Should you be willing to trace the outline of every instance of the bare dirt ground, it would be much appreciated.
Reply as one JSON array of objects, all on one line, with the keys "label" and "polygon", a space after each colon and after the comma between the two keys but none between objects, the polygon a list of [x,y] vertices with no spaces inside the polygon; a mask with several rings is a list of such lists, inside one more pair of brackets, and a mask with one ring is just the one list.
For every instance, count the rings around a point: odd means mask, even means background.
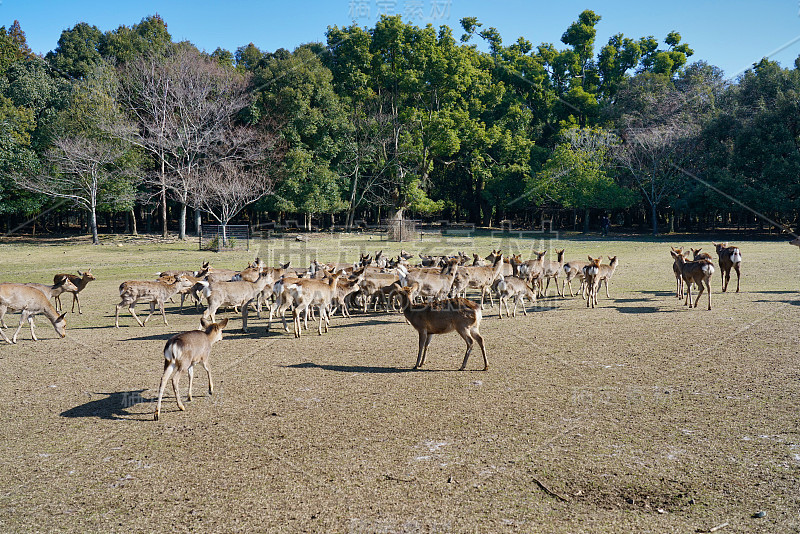
[{"label": "bare dirt ground", "polygon": [[727,523],[719,532],[800,532],[800,392],[797,249],[781,242],[738,242],[744,257],[741,293],[721,293],[719,271],[713,276],[712,310],[684,308],[676,299],[668,245],[701,245],[711,253],[710,242],[670,239],[563,239],[547,243],[530,239],[452,238],[402,245],[417,251],[482,253],[501,247],[530,257],[532,248],[566,248],[567,259],[584,259],[588,254],[619,255],[621,264],[611,283],[611,299],[601,291],[599,308],[587,310],[581,298],[548,297],[525,317],[497,320],[497,308],[486,310],[481,329],[489,352],[490,371],[480,372],[480,355],[473,352],[467,371],[458,372],[465,345],[456,334],[435,337],[424,371],[412,371],[417,349],[417,334],[396,314],[373,313],[334,319],[330,332],[320,337],[312,330],[299,340],[251,315],[249,335],[241,334],[241,319],[233,314],[225,339],[213,347],[211,367],[218,391],[209,397],[205,372],[196,372],[195,399],[180,413],[169,388],[160,422],[152,421],[166,338],[198,325],[199,314],[168,305],[168,328],[157,315],[142,329],[126,312],[112,328],[120,281],[152,278],[163,268],[195,268],[206,258],[219,267],[243,267],[258,254],[272,265],[289,257],[297,264],[317,255],[322,260],[356,259],[359,251],[399,251],[400,245],[378,241],[378,236],[327,236],[300,243],[290,239],[255,243],[250,252],[218,254],[198,252],[195,245],[107,239],[103,246],[57,242],[0,244],[0,280],[50,282],[54,273],[91,267],[98,279],[81,294],[84,314],[68,314],[68,337],[59,340],[46,318],[37,318],[39,342],[33,342],[26,326],[17,346],[0,345],[0,530],[79,532],[501,532],[702,532]]}]

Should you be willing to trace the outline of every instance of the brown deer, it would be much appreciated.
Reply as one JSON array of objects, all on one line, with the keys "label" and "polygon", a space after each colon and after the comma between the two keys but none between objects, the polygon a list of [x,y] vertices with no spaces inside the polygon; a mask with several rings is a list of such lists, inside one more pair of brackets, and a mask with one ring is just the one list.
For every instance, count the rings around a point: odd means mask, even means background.
[{"label": "brown deer", "polygon": [[412,304],[410,296],[414,287],[404,287],[398,294],[405,319],[419,332],[419,350],[416,364],[413,369],[420,369],[424,364],[428,347],[434,334],[445,334],[455,330],[464,340],[467,346],[463,362],[460,370],[465,370],[475,340],[481,348],[484,363],[484,371],[488,370],[488,362],[483,338],[478,331],[482,317],[481,309],[477,304],[469,300],[461,298],[456,298],[422,304]]},{"label": "brown deer", "polygon": [[561,296],[564,296],[560,291],[558,284],[558,278],[562,271],[564,263],[564,249],[560,250],[555,250],[557,257],[557,261],[542,260],[542,277],[548,280],[542,293],[542,297],[546,297],[547,291],[549,287],[549,283],[551,279],[554,279],[557,293]]},{"label": "brown deer", "polygon": [[[193,283],[182,275],[178,275],[172,282],[154,281],[127,281],[120,284],[119,289],[121,302],[115,306],[115,327],[118,328],[119,310],[125,306],[140,326],[144,327],[147,322],[153,314],[157,304],[162,315],[165,325],[168,325],[164,310],[164,304],[169,298],[185,288],[192,287]],[[143,323],[135,313],[134,306],[139,300],[150,303],[150,312]]]},{"label": "brown deer", "polygon": [[608,256],[609,262],[611,262],[607,265],[601,264],[600,266],[600,270],[598,274],[598,290],[600,284],[604,284],[606,292],[607,298],[611,298],[610,297],[608,286],[609,281],[613,276],[618,265],[618,260],[617,256],[612,257]]},{"label": "brown deer", "polygon": [[702,248],[695,249],[690,247],[691,252],[693,257],[693,261],[706,260],[712,260],[712,256],[708,253],[701,252]]},{"label": "brown deer", "polygon": [[[77,286],[72,283],[69,278],[61,278],[60,280],[52,285],[37,283],[25,283],[26,286],[35,288],[40,291],[49,299],[58,297],[65,292],[72,292],[77,290]],[[58,306],[55,311],[59,311]]]},{"label": "brown deer", "polygon": [[343,273],[339,272],[335,274],[325,273],[329,276],[326,280],[304,279],[286,285],[284,290],[290,294],[294,303],[293,316],[295,338],[301,337],[300,312],[306,312],[305,319],[305,328],[307,329],[308,312],[310,307],[318,306],[320,313],[318,333],[322,336],[323,320],[325,324],[326,333],[330,324],[328,311],[331,307],[331,303],[336,293],[338,282]]},{"label": "brown deer", "polygon": [[708,310],[711,310],[711,296],[710,279],[714,272],[713,263],[709,260],[687,261],[684,256],[673,251],[671,254],[680,267],[686,291],[686,299],[684,304],[692,308],[691,285],[693,282],[699,287],[699,291],[694,303],[695,309],[699,303],[699,299],[704,290],[704,283],[708,293]]},{"label": "brown deer", "polygon": [[179,389],[179,382],[182,371],[187,371],[189,380],[187,401],[191,401],[194,373],[194,365],[199,362],[207,372],[209,387],[209,395],[213,394],[213,382],[208,364],[212,345],[223,338],[222,332],[228,322],[227,318],[217,323],[212,323],[201,317],[201,324],[204,330],[194,330],[175,335],[168,340],[164,349],[164,371],[160,383],[157,405],[154,415],[154,420],[159,421],[163,394],[168,380],[172,376],[172,383],[178,407],[181,411],[185,411],[185,407],[181,401]]},{"label": "brown deer", "polygon": [[594,258],[588,255],[589,263],[583,268],[584,280],[584,284],[588,294],[587,297],[587,307],[591,307],[594,308],[597,304],[597,294],[599,287],[600,280],[599,276],[600,272],[600,264],[602,257]]},{"label": "brown deer", "polygon": [[[83,272],[78,271],[78,276],[70,274],[56,274],[54,277],[54,283],[58,284],[62,278],[68,278],[72,284],[76,285],[76,290],[74,291],[68,289],[67,292],[71,292],[73,295],[73,299],[71,312],[74,313],[75,304],[77,303],[79,312],[79,314],[82,314],[80,303],[77,295],[83,290],[90,281],[96,280],[96,278],[91,272],[91,268]],[[56,311],[62,311],[62,304],[60,299],[60,295],[55,295]]]},{"label": "brown deer", "polygon": [[[680,299],[684,298],[684,283],[682,275],[681,269],[677,261],[673,255],[673,272],[675,276],[676,280],[676,298]],[[689,252],[687,251],[683,251],[682,248],[677,248],[671,247],[671,250],[676,253],[679,254],[685,258]]]},{"label": "brown deer", "polygon": [[571,297],[575,297],[571,285],[571,281],[577,277],[579,279],[580,283],[577,293],[583,295],[585,291],[584,284],[585,283],[583,273],[583,269],[588,263],[584,261],[571,261],[564,263],[563,268],[566,276],[562,285],[561,295],[565,296],[565,286],[569,287]]},{"label": "brown deer", "polygon": [[66,335],[66,322],[65,318],[66,313],[59,315],[50,303],[48,298],[38,289],[21,284],[13,283],[0,283],[0,317],[4,316],[7,310],[21,311],[21,315],[19,325],[10,341],[0,327],[0,336],[8,343],[16,344],[18,335],[25,321],[29,323],[33,340],[39,340],[35,335],[33,317],[40,313],[46,316],[51,322],[57,334],[63,339]]},{"label": "brown deer", "polygon": [[739,248],[731,246],[729,247],[727,243],[718,244],[711,242],[716,248],[718,256],[718,261],[722,274],[722,291],[726,292],[731,276],[730,272],[732,267],[737,275],[737,285],[736,292],[738,293],[740,288],[739,284],[740,278],[740,269],[742,258]]},{"label": "brown deer", "polygon": [[[498,316],[502,319],[502,311],[503,303],[505,303],[507,317],[516,317],[517,305],[521,300],[523,314],[527,317],[525,298],[528,297],[535,305],[537,298],[536,293],[532,287],[527,284],[525,280],[515,276],[505,276],[497,280],[493,286],[498,295],[499,303],[499,311]],[[513,313],[510,311],[508,302],[509,298],[513,298],[515,305]]]}]

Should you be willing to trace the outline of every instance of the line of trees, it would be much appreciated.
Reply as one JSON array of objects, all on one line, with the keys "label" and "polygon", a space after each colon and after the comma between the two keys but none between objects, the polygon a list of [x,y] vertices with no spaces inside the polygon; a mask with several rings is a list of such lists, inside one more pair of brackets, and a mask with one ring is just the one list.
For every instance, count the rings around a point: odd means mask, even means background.
[{"label": "line of trees", "polygon": [[[64,31],[55,49],[42,58],[30,52],[18,22],[0,29],[0,220],[9,232],[38,215],[52,226],[75,212],[98,243],[98,214],[126,217],[126,229],[136,233],[137,220],[166,234],[171,225],[185,239],[190,212],[198,232],[203,217],[226,225],[236,218],[257,222],[303,219],[305,226],[335,224],[350,227],[360,220],[376,221],[400,212],[490,226],[506,219],[529,225],[555,218],[562,225],[586,229],[605,212],[618,222],[647,224],[653,231],[761,224],[741,203],[789,227],[797,223],[800,164],[800,61],[788,69],[764,58],[736,80],[725,80],[719,69],[702,61],[688,63],[694,51],[673,31],[661,42],[652,36],[631,38],[618,33],[596,51],[595,35],[600,16],[587,9],[564,31],[561,48],[548,42],[535,46],[524,37],[506,45],[496,28],[484,28],[476,18],[461,19],[459,28],[411,25],[397,16],[382,16],[373,27],[329,27],[324,41],[267,53],[250,44],[231,52],[220,48],[206,54],[187,42],[173,42],[165,22],[156,15],[106,33],[84,22]],[[729,196],[721,195],[694,178],[698,177]]]}]

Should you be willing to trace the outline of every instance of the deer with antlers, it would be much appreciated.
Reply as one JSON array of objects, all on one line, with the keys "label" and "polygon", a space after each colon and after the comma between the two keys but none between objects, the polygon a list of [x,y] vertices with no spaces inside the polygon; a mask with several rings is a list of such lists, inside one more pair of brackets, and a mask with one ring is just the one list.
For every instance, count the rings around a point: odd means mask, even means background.
[{"label": "deer with antlers", "polygon": [[482,314],[480,307],[475,303],[469,300],[461,298],[454,298],[422,304],[412,304],[411,296],[414,287],[403,287],[397,294],[406,320],[419,332],[419,348],[417,361],[413,369],[420,369],[424,365],[428,347],[434,334],[443,334],[455,331],[463,338],[467,346],[463,362],[459,370],[465,370],[474,343],[477,342],[481,349],[484,362],[484,371],[488,370],[488,362],[484,342],[479,330]]}]

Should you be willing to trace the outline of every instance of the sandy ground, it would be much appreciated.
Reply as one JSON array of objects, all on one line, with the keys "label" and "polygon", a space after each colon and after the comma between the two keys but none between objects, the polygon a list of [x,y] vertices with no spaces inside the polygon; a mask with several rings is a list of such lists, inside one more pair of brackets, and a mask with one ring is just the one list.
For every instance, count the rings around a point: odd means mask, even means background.
[{"label": "sandy ground", "polygon": [[168,327],[156,315],[141,329],[127,313],[113,329],[113,313],[121,280],[154,278],[156,270],[196,267],[206,258],[219,267],[242,267],[258,254],[268,262],[355,259],[360,251],[399,251],[399,244],[380,242],[377,236],[325,237],[302,243],[293,240],[257,242],[249,252],[214,254],[195,251],[195,244],[162,244],[116,238],[99,247],[63,241],[0,244],[0,272],[4,281],[48,281],[56,273],[90,267],[98,278],[81,293],[84,314],[68,314],[68,338],[59,340],[46,318],[37,319],[39,342],[33,342],[26,326],[17,345],[0,345],[0,531],[117,532],[146,531],[381,532],[696,532],[728,523],[719,532],[800,532],[800,393],[797,250],[782,242],[739,242],[744,257],[741,293],[721,293],[719,271],[714,275],[711,312],[704,294],[699,308],[688,310],[676,300],[668,244],[713,247],[705,241],[563,238],[549,243],[539,238],[457,237],[403,245],[411,251],[482,253],[501,247],[530,257],[533,248],[567,248],[567,259],[584,259],[588,254],[619,255],[621,264],[612,281],[610,300],[601,292],[599,308],[587,310],[581,298],[548,297],[517,319],[497,319],[497,308],[486,310],[481,329],[489,352],[490,371],[482,372],[479,352],[473,352],[467,371],[458,373],[465,345],[456,334],[435,337],[424,371],[412,371],[417,349],[417,334],[396,314],[356,314],[350,319],[335,318],[329,333],[319,337],[313,328],[300,340],[250,315],[250,334],[241,334],[241,319],[233,314],[225,339],[213,347],[211,367],[217,390],[209,397],[205,372],[198,368],[193,401],[180,413],[169,389],[159,422],[152,421],[166,338],[197,326],[200,314],[168,305]]}]

